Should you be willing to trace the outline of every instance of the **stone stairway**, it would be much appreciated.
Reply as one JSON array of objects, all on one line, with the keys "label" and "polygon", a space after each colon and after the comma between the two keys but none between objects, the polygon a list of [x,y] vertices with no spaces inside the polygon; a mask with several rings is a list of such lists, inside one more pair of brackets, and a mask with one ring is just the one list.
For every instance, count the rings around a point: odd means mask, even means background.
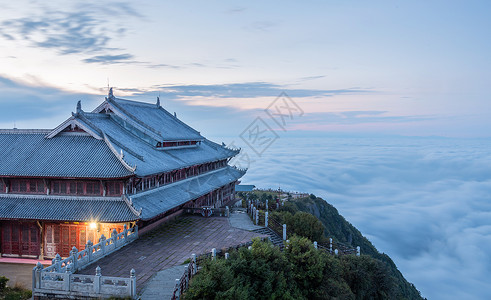
[{"label": "stone stairway", "polygon": [[269,236],[271,242],[276,246],[280,247],[281,250],[284,246],[282,238],[276,234],[273,230],[267,227],[263,227],[258,229],[252,230],[252,231],[256,233],[264,234]]}]

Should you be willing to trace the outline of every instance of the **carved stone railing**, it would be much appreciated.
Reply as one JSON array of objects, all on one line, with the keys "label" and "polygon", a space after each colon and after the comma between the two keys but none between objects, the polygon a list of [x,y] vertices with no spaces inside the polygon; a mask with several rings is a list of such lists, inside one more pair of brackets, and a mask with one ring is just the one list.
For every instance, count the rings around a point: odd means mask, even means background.
[{"label": "carved stone railing", "polygon": [[32,275],[32,289],[34,297],[41,297],[68,298],[77,299],[81,297],[85,297],[102,298],[111,296],[136,297],[136,280],[133,269],[130,278],[108,277],[102,276],[98,266],[96,270],[96,275],[87,275],[73,274],[111,253],[130,243],[138,238],[138,226],[128,229],[125,223],[123,232],[117,233],[115,229],[107,240],[103,234],[99,240],[99,243],[93,245],[90,239],[87,243],[84,250],[78,251],[75,246],[70,252],[70,256],[64,259],[58,254],[52,261],[52,265],[45,268],[39,263],[33,268]]},{"label": "carved stone railing", "polygon": [[93,298],[98,299],[112,297],[127,297],[136,298],[136,278],[134,269],[131,270],[129,278],[114,277],[102,276],[100,267],[96,267],[96,275],[87,275],[73,274],[71,271],[71,265],[66,266],[66,272],[44,272],[42,264],[38,262],[37,266],[33,270],[33,293],[34,299],[39,298],[45,298],[82,299]]},{"label": "carved stone railing", "polygon": [[71,265],[72,273],[82,269],[109,254],[132,242],[138,238],[138,226],[128,229],[125,223],[124,230],[118,234],[115,228],[108,239],[102,234],[98,244],[94,244],[89,240],[85,246],[85,249],[80,251],[74,246],[70,252],[70,256],[64,259],[63,260],[58,253],[52,261],[52,265],[43,269],[43,272],[66,272],[67,265]]}]

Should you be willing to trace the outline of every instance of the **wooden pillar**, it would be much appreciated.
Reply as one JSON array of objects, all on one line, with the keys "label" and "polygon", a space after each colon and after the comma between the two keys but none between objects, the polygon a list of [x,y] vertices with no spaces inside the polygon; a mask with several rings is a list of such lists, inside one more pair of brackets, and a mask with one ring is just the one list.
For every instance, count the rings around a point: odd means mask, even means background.
[{"label": "wooden pillar", "polygon": [[44,258],[44,252],[45,238],[43,232],[43,224],[42,224],[38,221],[36,221],[37,226],[38,224],[39,230],[39,234],[38,238],[40,245],[40,253],[38,258],[41,260],[45,259]]},{"label": "wooden pillar", "polygon": [[106,185],[101,179],[100,184],[102,188],[104,198],[107,194],[107,190]]}]

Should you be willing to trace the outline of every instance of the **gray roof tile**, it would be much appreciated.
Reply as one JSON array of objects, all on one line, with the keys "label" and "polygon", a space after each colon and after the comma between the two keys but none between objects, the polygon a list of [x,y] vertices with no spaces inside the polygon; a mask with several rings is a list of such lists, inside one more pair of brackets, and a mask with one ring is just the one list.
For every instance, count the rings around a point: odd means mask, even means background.
[{"label": "gray roof tile", "polygon": [[199,140],[204,138],[198,132],[177,118],[161,107],[157,107],[156,104],[152,104],[127,100],[116,98],[110,98],[111,103],[116,105],[116,107],[121,109],[124,113],[131,117],[135,120],[145,124],[149,128],[153,129],[154,132],[159,134],[162,138],[162,140],[190,140],[194,139]]},{"label": "gray roof tile", "polygon": [[137,176],[144,176],[168,171],[207,162],[219,160],[234,156],[236,152],[205,139],[201,144],[195,147],[166,150],[159,150],[154,146],[142,140],[132,133],[124,129],[108,115],[104,115],[91,113],[85,113],[84,117],[101,130],[108,135],[111,141],[116,141],[113,145],[119,153],[122,148],[124,155],[124,159],[129,165],[138,167],[135,172]]},{"label": "gray roof tile", "polygon": [[60,134],[50,139],[45,138],[45,133],[25,133],[29,131],[19,130],[15,131],[0,131],[0,176],[50,177],[93,178],[119,178],[129,176],[133,174],[122,165],[103,140],[98,140],[89,136]]},{"label": "gray roof tile", "polygon": [[178,182],[131,196],[132,203],[137,210],[142,209],[142,220],[148,220],[154,218],[159,214],[189,201],[195,199],[212,191],[215,189],[234,181],[244,175],[244,171],[238,170],[232,167],[227,167],[203,175]]},{"label": "gray roof tile", "polygon": [[133,212],[124,200],[120,198],[100,197],[79,197],[61,196],[29,195],[0,194],[0,219],[19,219],[73,221],[121,222],[132,221],[139,219],[137,215]]}]

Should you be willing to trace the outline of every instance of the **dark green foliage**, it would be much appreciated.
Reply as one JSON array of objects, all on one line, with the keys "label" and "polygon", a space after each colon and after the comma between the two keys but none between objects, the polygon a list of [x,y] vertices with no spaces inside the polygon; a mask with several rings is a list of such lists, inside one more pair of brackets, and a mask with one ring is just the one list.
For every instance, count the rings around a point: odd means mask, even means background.
[{"label": "dark green foliage", "polygon": [[9,280],[9,279],[3,276],[0,276],[0,299],[11,300],[19,300],[30,299],[32,296],[32,292],[29,290],[19,287],[7,287],[6,285]]},{"label": "dark green foliage", "polygon": [[255,241],[251,250],[243,248],[236,252],[231,254],[228,260],[221,259],[206,262],[198,274],[192,279],[189,289],[185,295],[184,299],[344,299],[348,300],[361,299],[403,299],[395,287],[397,283],[390,274],[390,270],[387,265],[378,260],[366,255],[336,257],[314,248],[310,240],[293,235],[288,246],[283,253],[267,242]]},{"label": "dark green foliage", "polygon": [[3,294],[6,288],[6,285],[9,280],[8,278],[4,276],[0,276],[0,294]]},{"label": "dark green foliage", "polygon": [[[313,241],[321,242],[332,237],[334,241],[343,243],[352,247],[360,246],[361,253],[375,259],[377,263],[372,265],[365,264],[357,265],[362,270],[366,269],[368,273],[377,272],[384,275],[377,279],[373,277],[369,283],[365,282],[359,284],[381,284],[377,290],[384,291],[385,289],[396,295],[394,299],[421,299],[420,293],[413,284],[407,282],[390,257],[378,251],[355,227],[344,219],[334,207],[321,198],[311,194],[308,197],[286,201],[279,211],[273,212],[270,216],[274,218],[278,218],[281,224],[287,224],[288,237],[294,234],[308,238]],[[323,299],[333,297],[339,299],[361,299],[365,297],[373,299],[384,299],[384,294],[374,294],[368,291],[366,295],[360,298],[360,293],[356,292],[357,287],[348,285],[349,277],[344,281],[337,281],[327,275],[322,284],[323,288],[319,290],[317,295]],[[270,195],[274,196],[274,192],[268,191],[256,191],[252,194],[256,199],[265,198]],[[340,266],[336,269],[333,269],[329,272],[350,272],[351,276],[358,274]],[[379,278],[390,278],[393,284],[387,286]],[[336,266],[327,264],[326,270]],[[388,270],[388,273],[380,273],[380,270]],[[328,285],[325,280],[329,281]]]},{"label": "dark green foliage", "polygon": [[281,223],[287,225],[287,231],[289,234],[296,234],[300,236],[305,237],[313,241],[319,241],[323,240],[324,226],[321,221],[310,213],[303,212],[294,210],[294,208],[288,205],[283,207],[283,211],[279,212],[274,212],[273,215],[279,217]]},{"label": "dark green foliage", "polygon": [[275,247],[271,247],[269,243],[263,242],[256,240],[252,246],[252,252],[245,248],[240,249],[238,252],[233,252],[228,260],[207,261],[202,267],[198,275],[193,278],[189,288],[185,295],[185,299],[288,299],[303,299],[295,285],[290,284],[293,279],[290,265],[284,254]]},{"label": "dark green foliage", "polygon": [[356,299],[392,299],[394,294],[396,296],[395,282],[394,278],[390,276],[390,271],[386,265],[380,261],[365,255],[359,257],[350,255],[341,258],[342,276],[345,281],[350,287],[352,292],[356,295]]},{"label": "dark green foliage", "polygon": [[388,255],[379,252],[368,239],[367,239],[351,224],[342,217],[338,212],[336,208],[321,198],[316,197],[314,200],[311,195],[308,197],[286,202],[284,206],[280,209],[281,214],[289,213],[290,214],[295,214],[299,211],[310,213],[319,219],[324,226],[324,236],[333,238],[336,241],[350,245],[353,247],[360,246],[362,254],[368,255],[382,262],[388,269],[396,284],[394,288],[397,291],[398,299],[421,299],[421,295],[414,285],[406,281],[402,274]]}]

